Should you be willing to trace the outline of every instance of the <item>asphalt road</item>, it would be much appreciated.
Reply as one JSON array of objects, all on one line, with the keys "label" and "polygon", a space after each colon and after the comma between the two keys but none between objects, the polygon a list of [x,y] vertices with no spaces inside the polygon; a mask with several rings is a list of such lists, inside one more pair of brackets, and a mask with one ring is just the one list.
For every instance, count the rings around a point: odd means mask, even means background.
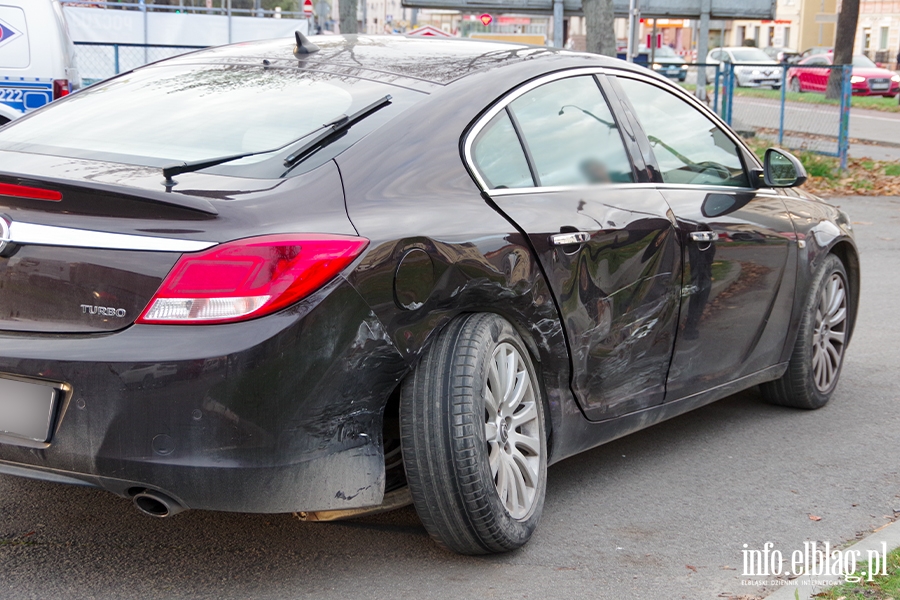
[{"label": "asphalt road", "polygon": [[164,521],[141,516],[125,501],[103,492],[0,476],[0,598],[145,600],[155,598],[272,599],[291,598],[587,598],[656,600],[755,597],[764,593],[758,585],[741,585],[743,543],[755,550],[772,541],[781,552],[802,549],[804,541],[840,543],[887,523],[900,508],[900,464],[898,457],[900,330],[895,319],[900,287],[900,198],[856,198],[837,201],[852,215],[862,252],[863,296],[858,325],[835,397],[823,410],[807,412],[767,406],[754,391],[746,392],[552,466],[543,521],[531,542],[523,550],[499,557],[462,557],[443,552],[431,543],[411,509],[345,523],[301,523],[289,515],[268,516],[189,512]]}]

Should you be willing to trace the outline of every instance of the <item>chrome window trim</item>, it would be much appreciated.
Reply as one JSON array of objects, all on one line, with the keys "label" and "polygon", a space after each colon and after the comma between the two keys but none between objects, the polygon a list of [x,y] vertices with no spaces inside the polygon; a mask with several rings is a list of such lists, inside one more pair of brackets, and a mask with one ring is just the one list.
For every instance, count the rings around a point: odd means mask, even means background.
[{"label": "chrome window trim", "polygon": [[[512,102],[526,93],[544,84],[561,79],[587,75],[602,75],[607,71],[600,67],[582,67],[555,72],[539,77],[520,86],[502,98],[477,120],[475,124],[467,134],[463,146],[464,161],[475,179],[481,191],[494,193],[502,190],[496,190],[489,187],[476,166],[472,153],[472,147],[476,138],[484,128],[498,113],[502,111]],[[549,188],[539,187],[531,187],[529,188],[502,188],[503,192],[515,190],[545,190]]]},{"label": "chrome window trim", "polygon": [[568,185],[562,186],[547,186],[520,188],[508,188],[490,189],[486,191],[491,197],[498,197],[539,193],[552,193],[583,190],[597,188],[601,188],[605,190],[618,190],[651,187],[658,187],[658,185],[653,183],[596,183],[594,184]]},{"label": "chrome window trim", "polygon": [[15,244],[119,250],[126,250],[160,252],[195,252],[215,246],[217,242],[200,241],[104,232],[14,221],[9,223],[8,241]]}]

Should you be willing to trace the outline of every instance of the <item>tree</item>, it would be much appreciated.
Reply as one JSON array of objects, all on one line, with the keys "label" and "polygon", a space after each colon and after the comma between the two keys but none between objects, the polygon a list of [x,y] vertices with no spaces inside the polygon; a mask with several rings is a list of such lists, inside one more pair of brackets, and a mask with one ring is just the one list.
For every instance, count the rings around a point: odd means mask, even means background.
[{"label": "tree", "polygon": [[338,6],[339,10],[340,32],[344,34],[358,33],[358,23],[357,19],[358,9],[358,0],[338,0],[339,4]]},{"label": "tree", "polygon": [[[836,35],[833,59],[833,65],[851,65],[856,32],[858,23],[859,9],[859,0],[843,0],[839,14],[836,29]],[[841,69],[833,69],[830,75],[825,98],[836,99],[841,98]]]},{"label": "tree", "polygon": [[616,56],[616,39],[614,25],[614,17],[613,0],[583,0],[582,4],[586,25],[586,51],[594,53],[614,57]]}]

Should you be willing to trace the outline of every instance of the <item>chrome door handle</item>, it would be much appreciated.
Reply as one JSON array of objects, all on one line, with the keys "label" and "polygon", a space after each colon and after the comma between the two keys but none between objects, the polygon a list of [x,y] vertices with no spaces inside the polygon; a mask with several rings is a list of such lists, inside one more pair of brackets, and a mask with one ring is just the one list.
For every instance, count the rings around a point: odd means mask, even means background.
[{"label": "chrome door handle", "polygon": [[717,241],[719,237],[717,233],[712,231],[696,231],[690,233],[690,237],[692,241],[700,243],[709,243]]},{"label": "chrome door handle", "polygon": [[561,246],[585,243],[590,239],[590,234],[586,232],[566,232],[568,233],[563,233],[552,235],[550,239],[552,245]]}]

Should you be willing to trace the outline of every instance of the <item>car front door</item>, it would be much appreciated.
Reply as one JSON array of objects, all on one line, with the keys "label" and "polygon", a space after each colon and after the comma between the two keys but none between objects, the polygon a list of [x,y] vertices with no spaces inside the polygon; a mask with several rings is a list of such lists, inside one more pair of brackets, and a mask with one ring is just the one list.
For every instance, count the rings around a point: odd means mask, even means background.
[{"label": "car front door", "polygon": [[552,75],[516,90],[488,112],[467,137],[466,154],[477,179],[494,204],[528,236],[547,277],[562,318],[572,360],[572,389],[585,414],[592,420],[606,419],[663,402],[666,376],[674,342],[681,274],[680,254],[671,212],[661,193],[646,178],[643,162],[633,166],[625,143],[632,143],[634,131],[621,131],[601,90],[602,80],[587,72],[578,76]]},{"label": "car front door", "polygon": [[613,86],[627,97],[639,122],[634,128],[646,134],[645,159],[658,169],[659,190],[675,213],[685,263],[678,334],[667,384],[667,399],[683,398],[750,375],[780,362],[793,301],[795,270],[791,261],[794,230],[779,191],[750,185],[759,174],[757,166],[725,127],[715,121],[702,107],[650,79],[624,75],[617,78]]}]

